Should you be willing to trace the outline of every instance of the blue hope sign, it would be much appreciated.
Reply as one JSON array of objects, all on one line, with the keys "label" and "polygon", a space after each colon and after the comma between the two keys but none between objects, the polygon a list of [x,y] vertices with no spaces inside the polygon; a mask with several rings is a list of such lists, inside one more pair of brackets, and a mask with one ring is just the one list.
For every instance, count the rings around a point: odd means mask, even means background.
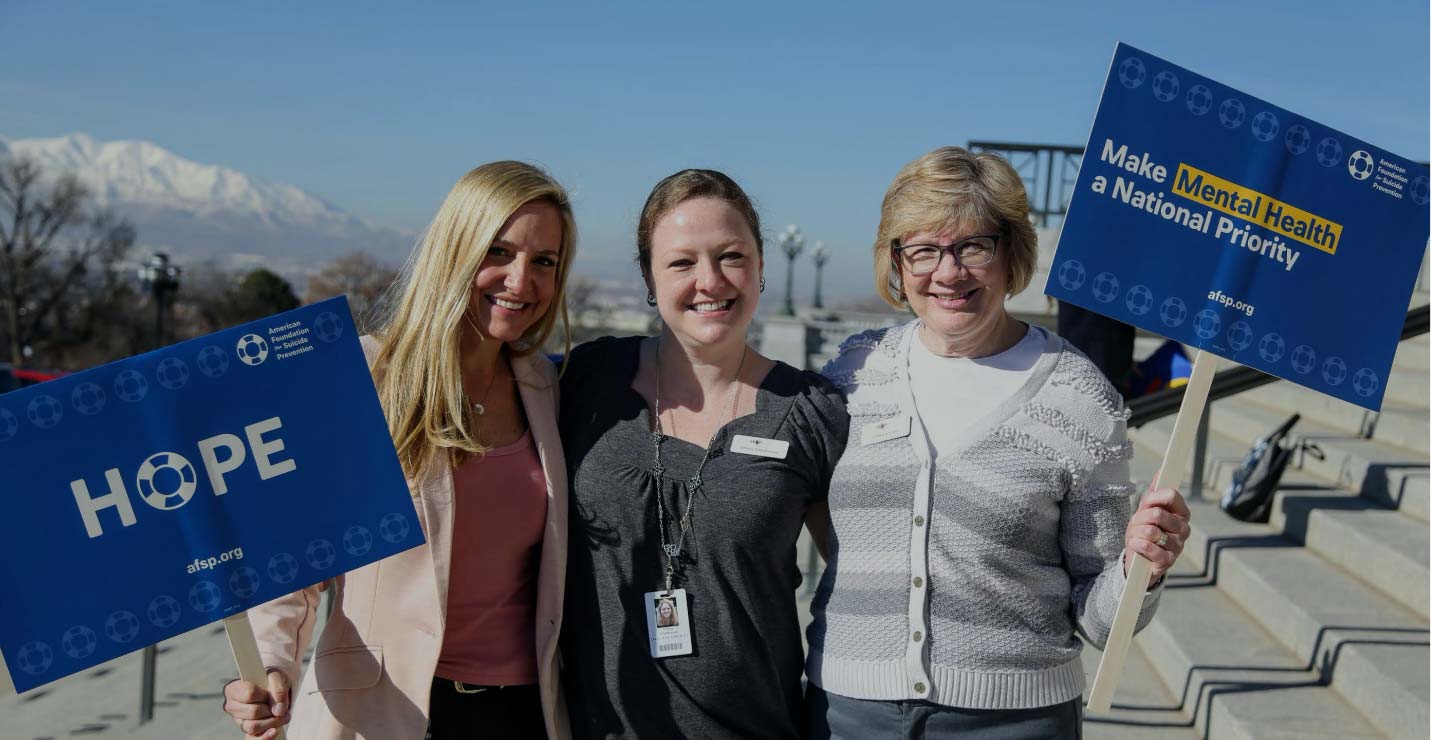
[{"label": "blue hope sign", "polygon": [[1124,44],[1117,46],[1059,241],[1046,294],[1373,410],[1378,411],[1428,236],[1428,168]]},{"label": "blue hope sign", "polygon": [[8,587],[0,608],[0,648],[17,691],[30,689],[421,544],[422,534],[345,300],[336,298],[0,396],[0,494],[7,511],[0,523],[0,576]]}]

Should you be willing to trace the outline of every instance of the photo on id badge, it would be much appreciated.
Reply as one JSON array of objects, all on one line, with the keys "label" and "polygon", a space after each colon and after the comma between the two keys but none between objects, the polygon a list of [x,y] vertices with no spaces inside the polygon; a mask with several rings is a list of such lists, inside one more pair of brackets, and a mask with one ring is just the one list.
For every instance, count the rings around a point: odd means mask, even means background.
[{"label": "photo on id badge", "polygon": [[685,589],[675,589],[670,591],[660,591],[645,593],[644,600],[651,654],[653,658],[663,658],[693,653]]}]

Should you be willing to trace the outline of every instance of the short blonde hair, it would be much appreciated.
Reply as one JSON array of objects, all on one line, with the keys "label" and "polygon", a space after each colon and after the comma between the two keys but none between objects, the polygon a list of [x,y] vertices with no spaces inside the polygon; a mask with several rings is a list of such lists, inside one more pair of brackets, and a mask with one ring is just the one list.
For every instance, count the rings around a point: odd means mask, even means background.
[{"label": "short blonde hair", "polygon": [[531,202],[548,202],[557,208],[563,224],[555,295],[545,314],[508,351],[519,356],[540,349],[560,317],[569,347],[570,333],[564,296],[569,269],[575,257],[576,227],[566,190],[543,170],[523,162],[499,161],[472,169],[453,186],[405,266],[376,334],[382,344],[375,363],[378,393],[401,464],[408,477],[421,477],[435,460],[458,462],[487,450],[479,441],[480,418],[469,408],[462,384],[460,349],[475,276],[492,242],[515,211]]},{"label": "short blonde hair", "polygon": [[895,309],[907,306],[893,251],[906,236],[922,231],[942,231],[966,228],[995,228],[1001,236],[999,249],[1006,257],[1009,273],[1009,296],[1024,291],[1037,267],[1038,239],[1030,222],[1027,193],[1017,172],[1001,157],[992,153],[972,153],[956,146],[940,147],[904,166],[895,177],[883,200],[880,223],[873,249],[876,292]]}]

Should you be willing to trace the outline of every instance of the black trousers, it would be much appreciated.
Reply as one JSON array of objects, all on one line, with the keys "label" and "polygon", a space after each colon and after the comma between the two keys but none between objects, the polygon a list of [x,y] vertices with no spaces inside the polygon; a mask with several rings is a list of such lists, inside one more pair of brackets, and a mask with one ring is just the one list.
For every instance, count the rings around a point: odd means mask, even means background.
[{"label": "black trousers", "polygon": [[536,684],[499,687],[479,687],[464,683],[464,688],[470,691],[482,688],[474,693],[460,693],[453,680],[434,677],[426,740],[543,740],[547,738],[542,713],[539,688]]}]

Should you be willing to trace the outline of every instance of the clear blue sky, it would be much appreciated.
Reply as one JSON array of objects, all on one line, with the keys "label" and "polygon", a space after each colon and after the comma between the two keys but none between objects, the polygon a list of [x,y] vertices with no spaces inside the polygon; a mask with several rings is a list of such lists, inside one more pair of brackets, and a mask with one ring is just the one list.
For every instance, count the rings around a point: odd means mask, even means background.
[{"label": "clear blue sky", "polygon": [[183,156],[298,185],[364,217],[416,231],[430,216],[448,187],[467,167],[496,158],[523,158],[544,164],[575,193],[585,263],[628,261],[636,215],[651,184],[686,165],[721,168],[737,178],[757,200],[771,234],[790,221],[832,246],[839,272],[863,270],[883,191],[900,165],[935,146],[981,139],[1084,144],[1114,44],[1121,40],[1402,155],[1424,161],[1428,156],[1428,4],[1411,1],[1047,3],[808,4],[758,3],[585,3],[564,9],[542,3],[470,3],[412,11],[368,3],[77,3],[7,1],[0,15],[0,134],[19,139],[83,131],[101,139],[148,139]]}]

